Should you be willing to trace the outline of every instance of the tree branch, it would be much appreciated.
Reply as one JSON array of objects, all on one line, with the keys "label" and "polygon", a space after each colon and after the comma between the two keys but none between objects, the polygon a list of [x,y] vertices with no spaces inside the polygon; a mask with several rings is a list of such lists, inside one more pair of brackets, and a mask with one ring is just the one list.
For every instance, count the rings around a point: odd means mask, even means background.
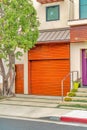
[{"label": "tree branch", "polygon": [[3,76],[2,72],[0,70],[0,75]]}]

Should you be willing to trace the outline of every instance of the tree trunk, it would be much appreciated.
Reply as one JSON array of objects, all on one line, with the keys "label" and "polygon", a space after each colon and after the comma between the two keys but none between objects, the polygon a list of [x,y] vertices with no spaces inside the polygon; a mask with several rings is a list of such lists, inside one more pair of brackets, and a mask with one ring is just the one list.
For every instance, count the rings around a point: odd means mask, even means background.
[{"label": "tree trunk", "polygon": [[[0,69],[3,79],[3,84],[2,88],[3,86],[2,90],[0,90],[3,95],[4,95],[5,92],[4,85],[7,86],[6,84],[7,84],[5,80],[4,81],[5,77],[5,70],[4,65],[2,59],[0,59]],[[6,88],[6,87],[5,86],[5,88]]]},{"label": "tree trunk", "polygon": [[12,91],[14,83],[15,77],[15,71],[13,71],[13,73],[12,77],[8,91],[8,95],[12,95],[13,94],[14,95]]},{"label": "tree trunk", "polygon": [[15,95],[13,94],[12,90],[14,85],[15,77],[15,56],[13,51],[12,54],[11,52],[9,58],[11,59],[9,61],[11,65],[10,71],[11,73],[11,78],[9,87],[7,95],[8,94],[9,95],[13,95],[11,94]]},{"label": "tree trunk", "polygon": [[6,96],[7,95],[8,85],[8,78],[7,80],[3,79],[3,95]]},{"label": "tree trunk", "polygon": [[[8,59],[9,64],[8,62],[9,65],[7,69],[8,69],[7,74],[5,71],[5,67],[3,62],[1,58],[0,61],[0,69],[2,74],[3,80],[3,88],[2,92],[3,90],[3,95],[6,96],[11,94],[12,96],[13,92],[12,91],[14,83],[15,77],[15,57],[14,52],[10,52]],[[9,75],[12,74],[11,76]]]}]

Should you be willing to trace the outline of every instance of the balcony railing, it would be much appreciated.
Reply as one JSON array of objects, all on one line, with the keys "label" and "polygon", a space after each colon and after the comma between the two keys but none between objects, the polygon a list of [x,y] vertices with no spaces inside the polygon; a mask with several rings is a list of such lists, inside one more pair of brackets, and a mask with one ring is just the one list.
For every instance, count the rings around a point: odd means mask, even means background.
[{"label": "balcony railing", "polygon": [[65,0],[37,0],[37,2],[40,2],[42,4],[50,3],[63,1]]}]

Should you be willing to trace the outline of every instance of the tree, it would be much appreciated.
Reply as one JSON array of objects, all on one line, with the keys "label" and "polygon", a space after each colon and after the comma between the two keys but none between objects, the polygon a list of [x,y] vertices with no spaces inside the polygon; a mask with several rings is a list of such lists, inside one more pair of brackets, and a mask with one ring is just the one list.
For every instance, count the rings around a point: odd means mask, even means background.
[{"label": "tree", "polygon": [[[35,9],[31,0],[1,0],[0,3],[0,75],[2,75],[3,79],[3,90],[0,91],[3,92],[4,95],[8,95],[12,93],[12,90],[15,78],[15,58],[19,58],[23,54],[21,50],[22,50],[25,52],[32,48],[35,44],[37,40],[39,32],[38,31],[39,22],[37,18],[37,14]],[[19,48],[20,48],[20,51],[16,49]],[[10,78],[10,82],[9,80]]]}]

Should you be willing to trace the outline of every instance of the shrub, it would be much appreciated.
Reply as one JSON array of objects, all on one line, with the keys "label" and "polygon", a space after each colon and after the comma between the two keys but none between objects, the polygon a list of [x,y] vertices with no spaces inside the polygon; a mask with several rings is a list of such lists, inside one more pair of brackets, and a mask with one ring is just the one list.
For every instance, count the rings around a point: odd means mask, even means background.
[{"label": "shrub", "polygon": [[74,88],[70,91],[73,92],[77,92],[78,89]]},{"label": "shrub", "polygon": [[66,97],[65,96],[64,101],[72,101],[72,98],[70,97]]},{"label": "shrub", "polygon": [[80,86],[80,82],[76,81],[74,81],[73,84],[74,89],[78,89]]},{"label": "shrub", "polygon": [[69,92],[68,95],[70,97],[76,96],[75,92]]}]

